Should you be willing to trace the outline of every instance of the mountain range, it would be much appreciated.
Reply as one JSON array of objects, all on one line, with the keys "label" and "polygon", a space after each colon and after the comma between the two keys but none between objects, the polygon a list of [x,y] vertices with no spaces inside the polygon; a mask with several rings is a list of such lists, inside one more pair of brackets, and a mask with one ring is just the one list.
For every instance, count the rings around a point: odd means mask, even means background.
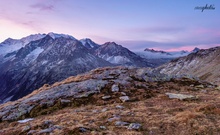
[{"label": "mountain range", "polygon": [[37,34],[28,36],[23,38],[19,40],[9,38],[0,44],[0,86],[1,84],[0,93],[0,103],[6,102],[12,100],[16,100],[28,94],[34,90],[45,84],[51,84],[64,79],[70,76],[72,76],[89,71],[98,67],[115,66],[123,65],[124,66],[147,67],[152,67],[156,66],[152,64],[146,59],[142,58],[129,50],[113,42],[108,42],[102,45],[98,45],[90,39],[84,39],[78,40],[73,37],[69,35],[52,33],[46,34]]},{"label": "mountain range", "polygon": [[175,52],[171,52],[159,51],[147,48],[141,52],[133,52],[126,48],[113,42],[107,42],[101,45],[87,38],[79,40],[69,35],[52,33],[42,34],[31,35],[18,40],[9,38],[0,44],[0,134],[4,135],[23,134],[35,135],[40,134],[65,134],[69,135],[76,134],[170,134],[178,135],[193,134],[218,134],[220,122],[220,100],[219,96],[220,92],[220,47],[205,49],[196,48],[190,52],[185,51]]},{"label": "mountain range", "polygon": [[148,67],[153,68],[162,66],[156,69],[159,70],[163,73],[172,73],[167,70],[170,67],[166,65],[161,65],[168,62],[176,58],[189,55],[196,55],[201,49],[196,48],[191,52],[184,51],[176,52],[157,51],[152,49],[146,49],[142,52],[133,52],[126,48],[113,42],[107,42],[101,45],[98,44],[87,38],[78,40],[72,36],[63,34],[50,33],[46,34],[37,34],[28,36],[21,39],[13,39],[9,38],[0,44],[0,93],[0,103],[16,100],[30,93],[34,90],[37,89],[45,84],[52,84],[61,81],[65,78],[86,72],[99,67],[116,66]]}]

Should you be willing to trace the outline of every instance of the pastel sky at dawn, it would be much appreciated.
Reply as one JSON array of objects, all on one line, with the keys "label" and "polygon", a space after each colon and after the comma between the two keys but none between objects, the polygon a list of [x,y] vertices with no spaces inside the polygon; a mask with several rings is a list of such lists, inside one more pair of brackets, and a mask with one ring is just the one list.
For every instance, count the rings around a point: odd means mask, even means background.
[{"label": "pastel sky at dawn", "polygon": [[[203,48],[207,48],[215,46],[220,46],[220,0],[0,0],[0,43],[9,37],[17,39],[33,34],[54,32],[57,33],[69,34],[78,39],[85,38],[90,38],[97,43],[102,44],[108,41],[113,41],[126,47],[132,50],[142,50],[146,48],[153,48],[159,50],[173,51],[178,50],[191,50],[195,47]],[[204,10],[202,13],[201,10],[195,10],[195,7],[200,6],[205,6],[206,4],[215,6],[215,10]]]}]

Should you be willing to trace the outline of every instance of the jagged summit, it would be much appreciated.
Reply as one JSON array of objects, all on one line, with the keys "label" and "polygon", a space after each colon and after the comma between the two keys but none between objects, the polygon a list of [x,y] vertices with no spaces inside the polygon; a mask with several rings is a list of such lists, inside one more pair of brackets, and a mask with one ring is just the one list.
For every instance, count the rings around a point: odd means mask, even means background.
[{"label": "jagged summit", "polygon": [[99,45],[91,40],[92,39],[86,38],[79,40],[83,45],[89,49],[96,49],[101,45]]},{"label": "jagged summit", "polygon": [[67,38],[69,38],[75,40],[75,38],[73,36],[65,34],[59,34],[51,32],[46,35],[48,35],[52,37],[54,39],[62,37]]},{"label": "jagged summit", "polygon": [[102,45],[119,45],[114,42],[107,42]]},{"label": "jagged summit", "polygon": [[155,65],[151,65],[151,63],[132,52],[126,48],[122,46],[117,44],[114,42],[107,42],[95,50],[95,55],[96,55],[101,58],[104,59],[109,62],[114,64],[118,64],[126,66],[146,67],[152,67]]},{"label": "jagged summit", "polygon": [[195,53],[199,51],[200,49],[199,48],[195,47],[191,52]]}]

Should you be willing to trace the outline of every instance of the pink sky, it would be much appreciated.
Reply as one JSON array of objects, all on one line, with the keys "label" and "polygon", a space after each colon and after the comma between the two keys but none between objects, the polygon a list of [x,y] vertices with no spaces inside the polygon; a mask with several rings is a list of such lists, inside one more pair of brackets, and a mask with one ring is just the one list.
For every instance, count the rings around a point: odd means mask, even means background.
[{"label": "pink sky", "polygon": [[33,34],[40,33],[47,33],[51,32],[67,34],[71,35],[78,39],[85,38],[90,38],[100,44],[110,41],[114,41],[132,50],[143,50],[146,48],[154,48],[160,50],[172,51],[181,50],[191,50],[195,47],[204,48],[212,47],[220,44],[220,21],[219,17],[220,11],[220,1],[216,0],[212,0],[210,4],[215,4],[216,10],[203,12],[195,10],[193,7],[207,4],[207,2],[201,1],[181,1],[175,2],[172,0],[163,1],[165,0],[150,1],[140,0],[135,1],[129,0],[113,0],[109,1],[97,0],[7,0],[1,1],[0,16],[0,43],[9,37],[17,39]]}]

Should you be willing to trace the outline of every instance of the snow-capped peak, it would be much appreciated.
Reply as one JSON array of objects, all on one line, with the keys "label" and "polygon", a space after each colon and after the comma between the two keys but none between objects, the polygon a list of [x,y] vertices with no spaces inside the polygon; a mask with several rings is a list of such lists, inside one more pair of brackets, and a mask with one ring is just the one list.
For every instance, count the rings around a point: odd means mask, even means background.
[{"label": "snow-capped peak", "polygon": [[84,46],[90,49],[91,48],[97,48],[99,45],[91,40],[92,39],[86,38],[79,40]]},{"label": "snow-capped peak", "polygon": [[19,39],[15,39],[9,38],[4,41],[5,42],[0,43],[0,57],[1,55],[3,56],[7,54],[8,53],[10,53],[20,49],[20,48],[24,47],[24,46],[32,41],[35,41],[45,37],[47,35],[45,34],[35,34]]},{"label": "snow-capped peak", "polygon": [[1,43],[0,44],[0,45],[4,46],[5,45],[11,45],[16,43],[17,42],[19,41],[16,39],[8,38]]},{"label": "snow-capped peak", "polygon": [[73,36],[65,34],[59,34],[51,32],[47,34],[54,39],[62,37],[67,38],[74,39],[75,41],[75,38]]},{"label": "snow-capped peak", "polygon": [[47,35],[45,34],[34,34],[30,35],[26,37],[20,39],[20,41],[24,42],[22,43],[24,44],[28,44],[29,42],[38,40],[45,37]]}]

